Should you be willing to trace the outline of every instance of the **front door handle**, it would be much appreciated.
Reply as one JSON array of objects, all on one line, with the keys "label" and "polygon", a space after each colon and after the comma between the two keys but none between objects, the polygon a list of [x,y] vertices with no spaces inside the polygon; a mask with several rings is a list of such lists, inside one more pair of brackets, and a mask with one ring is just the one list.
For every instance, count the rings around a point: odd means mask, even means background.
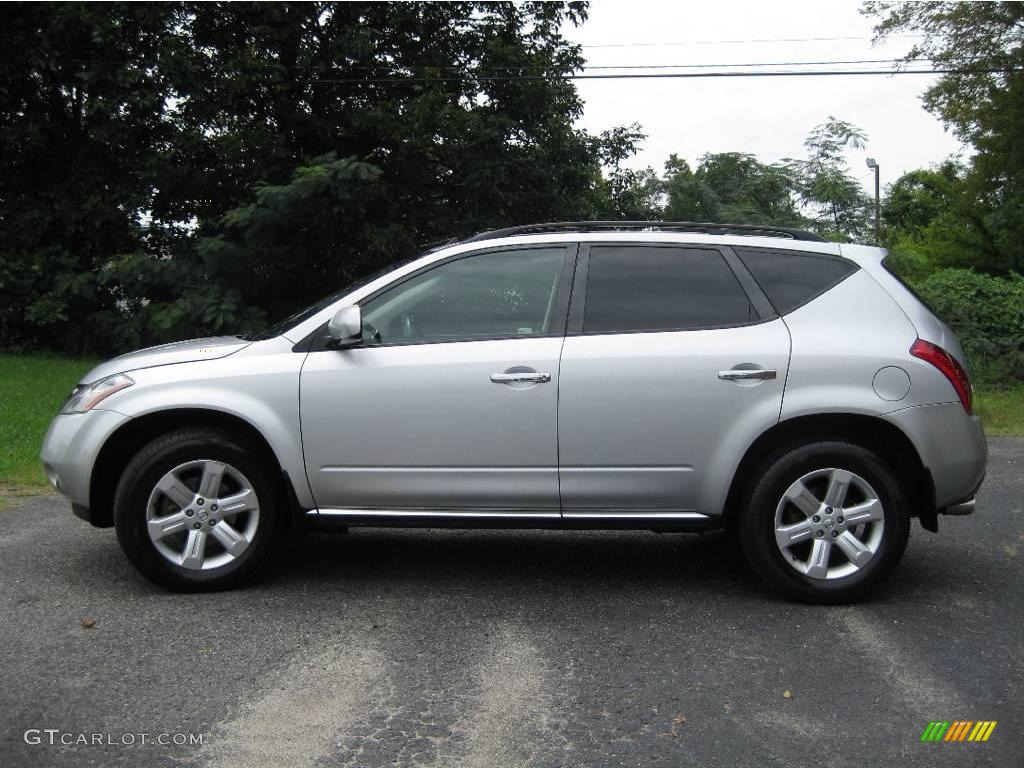
[{"label": "front door handle", "polygon": [[766,369],[757,369],[749,370],[737,369],[718,371],[718,379],[729,381],[738,380],[769,380],[776,379],[777,375],[776,370]]},{"label": "front door handle", "polygon": [[551,381],[551,374],[539,372],[514,372],[510,373],[492,373],[489,380],[493,383],[513,383],[520,382],[547,383]]}]

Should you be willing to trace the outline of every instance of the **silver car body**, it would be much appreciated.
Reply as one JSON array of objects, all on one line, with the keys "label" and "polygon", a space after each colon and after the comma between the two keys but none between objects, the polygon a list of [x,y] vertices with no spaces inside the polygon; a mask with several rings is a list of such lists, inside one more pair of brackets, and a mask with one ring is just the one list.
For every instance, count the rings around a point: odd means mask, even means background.
[{"label": "silver car body", "polygon": [[[954,335],[882,267],[883,249],[762,237],[661,232],[576,233],[527,235],[456,244],[430,253],[350,292],[275,338],[248,343],[235,337],[201,339],[134,352],[100,364],[83,378],[86,384],[116,373],[128,373],[135,383],[88,412],[56,416],[45,439],[41,457],[52,483],[95,522],[106,520],[97,506],[96,461],[105,445],[129,424],[159,413],[215,412],[247,423],[275,454],[300,510],[352,522],[405,524],[481,519],[650,526],[653,522],[713,523],[722,517],[737,469],[761,436],[778,425],[810,415],[849,414],[889,422],[907,437],[934,483],[933,508],[942,509],[968,501],[981,482],[987,455],[979,419],[966,413],[949,381],[933,366],[908,353],[917,338],[937,344],[967,365]],[[652,333],[566,334],[445,343],[306,351],[296,348],[340,310],[427,266],[497,245],[578,244],[637,242],[784,249],[841,256],[860,268],[833,288],[782,317],[737,327]],[[492,381],[490,376],[526,371],[549,376],[543,382]],[[754,369],[774,371],[774,379],[730,379],[719,374]]]}]

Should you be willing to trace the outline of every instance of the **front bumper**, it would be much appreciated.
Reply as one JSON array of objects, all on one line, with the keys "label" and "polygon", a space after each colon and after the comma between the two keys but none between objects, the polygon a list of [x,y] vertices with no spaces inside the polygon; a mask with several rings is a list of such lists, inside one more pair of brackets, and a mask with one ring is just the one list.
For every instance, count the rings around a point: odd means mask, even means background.
[{"label": "front bumper", "polygon": [[40,456],[47,477],[56,490],[71,500],[72,504],[86,510],[89,506],[90,483],[93,467],[100,450],[108,438],[128,417],[117,412],[108,410],[95,409],[86,413],[57,415],[52,421],[44,439]]}]

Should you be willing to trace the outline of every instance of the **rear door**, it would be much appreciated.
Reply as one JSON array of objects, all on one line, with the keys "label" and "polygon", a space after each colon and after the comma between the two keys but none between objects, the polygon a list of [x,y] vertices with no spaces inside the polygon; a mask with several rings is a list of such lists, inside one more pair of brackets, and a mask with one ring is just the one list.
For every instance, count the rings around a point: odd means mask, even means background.
[{"label": "rear door", "polygon": [[560,370],[558,421],[560,492],[565,517],[630,515],[687,516],[695,512],[717,514],[739,458],[756,436],[778,421],[790,352],[789,333],[747,271],[729,249],[701,245],[593,243],[581,249]]}]

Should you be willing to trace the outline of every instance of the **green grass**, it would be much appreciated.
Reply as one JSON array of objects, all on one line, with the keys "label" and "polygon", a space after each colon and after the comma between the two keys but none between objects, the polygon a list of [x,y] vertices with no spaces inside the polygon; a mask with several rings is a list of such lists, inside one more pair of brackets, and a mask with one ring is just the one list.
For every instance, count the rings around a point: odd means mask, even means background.
[{"label": "green grass", "polygon": [[96,361],[42,356],[23,356],[0,354],[0,495],[17,495],[23,492],[38,492],[48,485],[38,457],[43,437],[50,422],[80,377],[94,365]]},{"label": "green grass", "polygon": [[1024,384],[1019,384],[1009,389],[994,390],[976,389],[973,409],[981,418],[987,435],[1024,436]]}]

